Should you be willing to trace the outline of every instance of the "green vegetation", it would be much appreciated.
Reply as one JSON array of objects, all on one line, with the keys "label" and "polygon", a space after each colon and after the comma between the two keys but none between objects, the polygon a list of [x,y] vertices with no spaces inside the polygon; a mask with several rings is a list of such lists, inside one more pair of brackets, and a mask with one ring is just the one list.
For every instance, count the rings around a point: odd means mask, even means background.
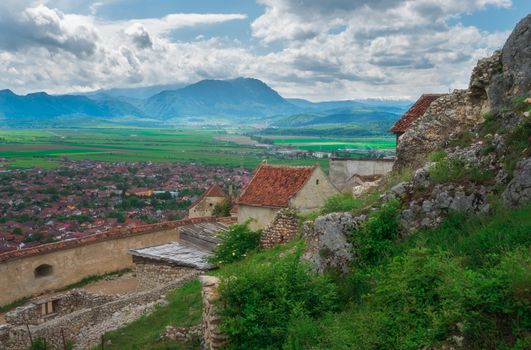
[{"label": "green vegetation", "polygon": [[[292,332],[297,334],[297,324],[301,319],[320,317],[326,312],[332,310],[336,304],[336,293],[334,284],[328,279],[311,272],[307,266],[300,261],[300,251],[295,254],[285,256],[268,265],[256,264],[241,264],[236,274],[236,279],[225,279],[220,288],[220,293],[222,297],[222,321],[221,329],[227,333],[232,340],[227,349],[251,349],[266,348],[279,349]],[[298,344],[299,340],[292,337],[292,341]]]},{"label": "green vegetation", "polygon": [[338,194],[328,198],[325,203],[321,210],[320,214],[326,214],[334,212],[342,212],[353,211],[360,208],[365,205],[362,199],[353,197],[352,194]]},{"label": "green vegetation", "polygon": [[464,182],[469,181],[480,184],[489,182],[493,179],[495,175],[491,170],[476,166],[467,166],[462,160],[450,159],[446,158],[437,162],[430,167],[429,172],[431,179],[436,183],[459,182]]},{"label": "green vegetation", "polygon": [[243,259],[248,254],[258,249],[260,244],[261,231],[254,231],[250,230],[247,223],[243,224],[237,224],[231,225],[227,231],[220,234],[221,243],[216,248],[213,253],[213,255],[210,259],[211,262],[218,265],[222,265],[234,262]]},{"label": "green vegetation", "polygon": [[88,276],[75,283],[71,284],[67,286],[57,290],[57,292],[60,292],[76,288],[80,288],[89,284],[108,278],[113,277],[117,277],[121,276],[126,273],[131,272],[131,269],[127,268],[125,269],[124,269],[107,273],[98,275],[94,275]]},{"label": "green vegetation", "polygon": [[9,304],[4,305],[0,306],[0,313],[6,313],[16,308],[17,307],[21,306],[28,302],[31,298],[29,297],[26,297],[18,299],[17,300]]},{"label": "green vegetation", "polygon": [[[122,328],[110,332],[105,334],[104,338],[106,342],[110,340],[110,343],[105,345],[105,349],[115,349],[119,350],[126,349],[135,350],[176,349],[174,350],[197,349],[199,344],[184,344],[176,342],[159,340],[160,335],[167,325],[171,325],[179,327],[185,327],[199,324],[201,320],[202,304],[200,288],[200,284],[198,280],[194,280],[175,290],[167,295],[169,306],[157,307],[154,312],[144,316]],[[93,349],[99,349],[99,346]]]},{"label": "green vegetation", "polygon": [[230,216],[230,212],[233,207],[233,203],[227,200],[228,201],[224,201],[221,203],[217,203],[214,207],[213,212],[213,216],[222,217],[226,217]]}]

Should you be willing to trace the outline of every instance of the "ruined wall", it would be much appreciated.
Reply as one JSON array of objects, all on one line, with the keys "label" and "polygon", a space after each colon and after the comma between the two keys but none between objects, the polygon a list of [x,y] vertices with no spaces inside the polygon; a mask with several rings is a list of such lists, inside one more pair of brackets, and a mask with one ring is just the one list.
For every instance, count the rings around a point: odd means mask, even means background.
[{"label": "ruined wall", "polygon": [[252,230],[256,230],[265,228],[271,223],[280,208],[275,208],[263,207],[244,205],[240,204],[238,208],[238,223],[242,224],[251,219],[249,226]]},{"label": "ruined wall", "polygon": [[330,173],[330,180],[337,189],[342,192],[350,192],[355,183],[348,181],[355,175],[363,177],[370,176],[384,175],[391,171],[393,167],[394,160],[380,159],[344,159],[340,158],[336,159],[331,158],[329,162],[330,168],[329,175]]},{"label": "ruined wall", "polygon": [[[118,299],[92,307],[78,310],[64,316],[56,318],[42,324],[28,326],[33,337],[41,337],[46,339],[47,344],[50,349],[63,349],[62,330],[66,339],[73,341],[76,349],[87,349],[97,344],[102,334],[114,328],[99,327],[94,331],[95,325],[105,325],[114,324],[114,327],[121,326],[112,322],[105,323],[111,318],[130,309],[140,308],[139,316],[147,310],[152,310],[156,304],[166,293],[197,277],[198,272],[193,272],[171,284],[139,293],[127,295]],[[26,326],[2,325],[0,329],[0,350],[15,350],[26,349],[30,347],[29,335]]]},{"label": "ruined wall", "polygon": [[224,197],[205,197],[190,209],[188,214],[189,218],[205,217],[212,216],[215,205],[222,203],[227,199]]},{"label": "ruined wall", "polygon": [[174,265],[165,262],[161,262],[153,259],[149,259],[136,256],[133,256],[133,261],[135,265],[136,278],[138,281],[138,285],[140,289],[147,289],[157,287],[174,281],[186,275],[195,270],[194,268]]},{"label": "ruined wall", "polygon": [[263,232],[260,239],[261,246],[265,248],[270,248],[291,241],[296,237],[298,232],[299,220],[297,219],[295,211],[291,209],[282,209],[277,214],[271,223]]},{"label": "ruined wall", "polygon": [[294,209],[302,213],[308,213],[321,208],[329,197],[338,193],[337,189],[332,184],[324,172],[320,168],[316,168],[311,176],[303,187],[289,202],[289,207]]},{"label": "ruined wall", "polygon": [[[0,305],[7,304],[21,298],[61,288],[79,281],[83,278],[91,275],[102,274],[126,268],[134,267],[131,257],[127,254],[129,250],[171,242],[179,239],[178,227],[203,222],[222,220],[218,218],[197,218],[177,221],[94,235],[77,240],[73,240],[43,245],[32,248],[11,252],[0,255]],[[35,276],[35,269],[43,265],[51,265],[51,274],[43,276]]]},{"label": "ruined wall", "polygon": [[221,333],[219,326],[221,320],[216,309],[216,303],[219,298],[218,288],[219,288],[220,281],[217,277],[209,276],[199,276],[202,286],[203,314],[203,322],[202,326],[203,340],[203,349],[210,350],[215,350],[220,349],[227,343],[228,339],[226,334]]}]

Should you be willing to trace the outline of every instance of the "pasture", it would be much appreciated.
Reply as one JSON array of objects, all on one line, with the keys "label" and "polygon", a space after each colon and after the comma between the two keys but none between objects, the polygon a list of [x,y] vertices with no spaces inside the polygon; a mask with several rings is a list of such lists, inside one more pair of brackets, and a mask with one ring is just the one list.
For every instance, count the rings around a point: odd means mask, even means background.
[{"label": "pasture", "polygon": [[395,149],[396,141],[394,136],[384,137],[347,138],[308,137],[286,136],[272,136],[268,138],[273,139],[275,145],[284,146],[289,146],[300,149],[318,151],[333,151],[339,149],[366,149],[389,150],[391,151]]}]

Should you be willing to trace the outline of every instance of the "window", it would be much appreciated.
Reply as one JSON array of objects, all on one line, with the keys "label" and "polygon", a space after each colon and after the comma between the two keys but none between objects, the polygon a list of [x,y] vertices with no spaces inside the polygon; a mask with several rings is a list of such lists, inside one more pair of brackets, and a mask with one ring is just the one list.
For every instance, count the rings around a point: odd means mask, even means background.
[{"label": "window", "polygon": [[35,278],[38,278],[52,275],[53,273],[53,268],[51,265],[45,264],[43,264],[39,266],[34,270],[34,274]]},{"label": "window", "polygon": [[316,179],[316,185],[319,185],[319,179]]},{"label": "window", "polygon": [[52,300],[54,301],[49,301],[45,303],[41,304],[41,315],[44,316],[48,315],[53,314],[56,312],[58,303],[58,300]]}]

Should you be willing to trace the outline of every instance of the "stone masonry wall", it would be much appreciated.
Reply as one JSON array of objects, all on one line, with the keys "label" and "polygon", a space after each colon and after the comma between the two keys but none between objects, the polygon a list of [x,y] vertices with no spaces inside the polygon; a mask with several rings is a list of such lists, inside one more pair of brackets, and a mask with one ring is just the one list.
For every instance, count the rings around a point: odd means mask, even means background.
[{"label": "stone masonry wall", "polygon": [[292,209],[283,209],[278,212],[273,221],[263,232],[260,241],[262,247],[269,248],[291,241],[297,236],[299,223],[294,210]]},{"label": "stone masonry wall", "polygon": [[209,276],[199,276],[202,286],[203,312],[203,324],[202,328],[203,334],[203,349],[210,350],[218,350],[228,343],[228,338],[226,334],[220,332],[219,327],[221,320],[217,312],[215,304],[219,298],[218,290],[220,281],[217,277]]},{"label": "stone masonry wall", "polygon": [[[63,340],[61,332],[63,330],[65,338],[74,342],[76,349],[85,349],[89,348],[98,342],[102,334],[110,330],[115,329],[123,325],[123,319],[113,320],[113,318],[127,312],[131,312],[136,318],[147,311],[152,310],[157,303],[169,292],[195,278],[199,272],[195,271],[170,284],[139,293],[131,294],[113,301],[96,306],[75,311],[65,316],[56,318],[40,325],[29,325],[29,329],[33,338],[41,337],[46,339],[49,349],[63,349]],[[2,325],[0,329],[0,350],[15,350],[26,349],[30,347],[29,335],[26,326]]]},{"label": "stone masonry wall", "polygon": [[195,270],[194,268],[174,265],[165,262],[161,262],[156,260],[133,256],[133,261],[135,264],[136,277],[138,281],[138,285],[140,289],[146,289],[155,288],[162,285],[170,283],[190,273]]}]

